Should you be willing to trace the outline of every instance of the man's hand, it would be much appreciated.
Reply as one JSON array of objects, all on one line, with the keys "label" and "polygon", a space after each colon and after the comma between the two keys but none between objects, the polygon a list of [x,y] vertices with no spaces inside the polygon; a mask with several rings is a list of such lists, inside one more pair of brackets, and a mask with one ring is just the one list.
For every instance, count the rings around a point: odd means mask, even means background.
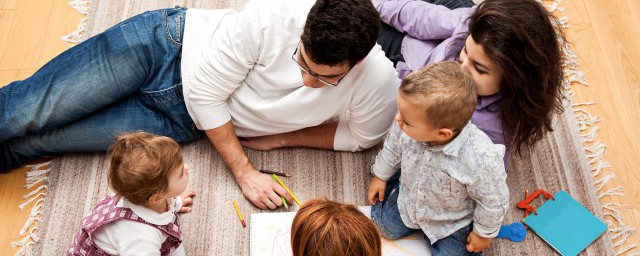
[{"label": "man's hand", "polygon": [[253,204],[262,209],[268,209],[266,208],[274,209],[283,204],[279,196],[283,196],[287,202],[293,202],[293,198],[288,194],[286,190],[272,179],[269,175],[263,174],[255,170],[244,171],[241,176],[236,177],[237,182],[241,188],[244,196],[252,202]]},{"label": "man's hand", "polygon": [[187,213],[192,211],[193,199],[196,195],[195,191],[191,189],[188,189],[180,195],[180,197],[182,201],[182,206],[180,210],[177,212],[182,213]]},{"label": "man's hand", "polygon": [[489,248],[492,238],[487,238],[481,237],[474,232],[472,230],[469,235],[467,239],[467,243],[466,247],[467,251],[472,252],[480,252],[485,250]]},{"label": "man's hand", "polygon": [[256,150],[264,151],[269,150],[280,148],[285,146],[280,133],[275,135],[271,135],[255,137],[244,137],[238,138],[241,145],[248,148]]},{"label": "man's hand", "polygon": [[285,189],[275,182],[267,175],[259,173],[251,164],[236,136],[232,123],[230,121],[220,127],[205,131],[206,135],[212,143],[231,171],[242,190],[245,197],[250,200],[253,204],[262,209],[272,208],[273,209],[282,204],[279,194],[283,196],[287,201],[292,202],[291,196],[287,193]]},{"label": "man's hand", "polygon": [[383,201],[384,199],[385,190],[387,185],[387,182],[380,179],[374,176],[371,181],[368,192],[368,199],[371,205],[375,205],[377,201]]}]

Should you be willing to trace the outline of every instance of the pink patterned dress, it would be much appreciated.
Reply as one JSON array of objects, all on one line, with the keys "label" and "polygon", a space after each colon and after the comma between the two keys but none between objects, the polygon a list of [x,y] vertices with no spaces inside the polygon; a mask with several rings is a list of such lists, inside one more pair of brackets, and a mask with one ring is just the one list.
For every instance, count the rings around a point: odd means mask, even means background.
[{"label": "pink patterned dress", "polygon": [[68,255],[110,255],[96,245],[92,239],[93,232],[105,225],[117,220],[125,219],[142,223],[149,225],[168,235],[168,237],[162,245],[160,251],[162,255],[167,255],[172,251],[179,247],[182,241],[181,236],[181,232],[177,214],[174,221],[166,225],[156,225],[148,222],[136,215],[131,209],[124,207],[116,207],[121,197],[115,196],[108,196],[95,206],[88,215],[83,219],[81,227],[75,234],[72,246],[68,250]]}]

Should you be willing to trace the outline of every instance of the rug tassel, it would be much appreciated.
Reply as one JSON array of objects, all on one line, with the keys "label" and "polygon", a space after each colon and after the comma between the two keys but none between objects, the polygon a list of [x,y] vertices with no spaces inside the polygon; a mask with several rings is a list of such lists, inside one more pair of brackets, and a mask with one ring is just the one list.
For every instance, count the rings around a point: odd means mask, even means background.
[{"label": "rug tassel", "polygon": [[594,184],[597,185],[596,190],[597,192],[601,191],[606,184],[611,180],[617,178],[617,175],[614,173],[607,173],[607,174],[601,177],[594,181]]},{"label": "rug tassel", "polygon": [[592,166],[591,171],[593,172],[593,176],[595,177],[599,176],[603,169],[611,167],[611,164],[608,162],[601,159],[599,159],[596,164]]},{"label": "rug tassel", "polygon": [[613,218],[619,223],[623,222],[623,219],[621,214],[620,209],[625,208],[625,205],[624,205],[617,203],[612,202],[608,202],[602,205],[603,210],[607,210],[611,212],[605,212],[605,215],[609,215]]},{"label": "rug tassel", "polygon": [[584,146],[586,155],[589,158],[588,163],[591,165],[595,164],[604,156],[605,150],[605,145],[599,141],[595,141],[591,146]]},{"label": "rug tassel", "polygon": [[[84,17],[80,22],[76,30],[69,34],[61,37],[60,39],[67,42],[74,43],[78,43],[84,39],[86,33],[86,29],[87,17]],[[69,3],[70,6],[83,15],[87,15],[89,10],[91,6],[91,0],[71,0]]]},{"label": "rug tassel", "polygon": [[42,198],[40,199],[39,199],[31,210],[28,218],[25,224],[19,233],[20,236],[24,235],[26,231],[35,221],[39,221],[40,219],[39,214],[42,207],[42,202],[44,199]]},{"label": "rug tassel", "polygon": [[[21,210],[24,209],[25,206],[37,199],[41,196],[46,196],[46,192],[41,192],[43,193],[36,194],[38,195],[31,198],[25,202],[20,205],[19,207]],[[35,205],[34,206],[35,208]]]},{"label": "rug tassel", "polygon": [[[620,225],[624,225],[624,220],[622,215],[621,214],[620,209],[624,208],[624,206],[619,204],[615,205],[611,205],[605,206],[602,207],[611,212],[605,212],[605,216],[607,216],[611,217],[611,219],[615,220],[615,224],[612,220],[607,220],[608,223],[613,224],[611,225],[617,224],[616,226]],[[610,232],[619,232],[615,230],[622,230],[619,228],[610,229]]]},{"label": "rug tassel", "polygon": [[26,183],[27,184],[23,187],[28,189],[34,186],[47,180],[48,174],[50,170],[49,168],[42,170],[38,170],[40,169],[34,167],[31,171],[27,173]]},{"label": "rug tassel", "polygon": [[579,126],[579,131],[583,131],[587,129],[596,123],[600,122],[600,117],[591,115],[588,111],[582,108],[574,108],[574,115]]},{"label": "rug tassel", "polygon": [[622,187],[614,187],[616,188],[612,188],[600,194],[599,197],[601,200],[603,197],[610,196],[618,196],[623,197],[624,195],[624,193],[622,193]]},{"label": "rug tassel", "polygon": [[636,231],[632,229],[627,227],[623,227],[625,228],[619,228],[621,229],[614,231],[616,232],[612,237],[613,240],[617,240],[614,244],[615,247],[618,247],[624,243],[628,238],[630,236]]},{"label": "rug tassel", "polygon": [[36,233],[38,229],[36,222],[41,222],[41,210],[44,205],[43,203],[46,197],[47,182],[47,178],[50,170],[48,166],[50,162],[43,163],[34,165],[30,165],[31,169],[26,175],[24,188],[29,189],[39,184],[42,184],[28,193],[22,198],[27,200],[18,207],[22,210],[28,205],[35,201],[30,211],[29,216],[19,233],[18,238],[19,240],[10,243],[11,247],[20,247],[20,248],[15,255],[33,255],[31,247],[40,240]]},{"label": "rug tassel", "polygon": [[[637,245],[635,244],[631,244],[623,247],[617,251],[617,255],[620,255],[625,253],[631,250],[632,249],[637,248]],[[640,255],[640,254],[630,254],[633,255]]]},{"label": "rug tassel", "polygon": [[[618,248],[616,254],[619,255],[628,252],[633,249],[638,247],[636,244],[632,244],[624,245],[630,237],[631,235],[635,234],[635,228],[625,227],[610,228],[608,232],[611,234],[611,240],[612,238],[614,248]],[[610,221],[607,221],[607,225],[616,225]],[[616,217],[621,218],[621,215]],[[623,225],[620,221],[620,225]]]},{"label": "rug tassel", "polygon": [[27,194],[28,195],[23,196],[23,199],[25,199],[29,198],[38,193],[42,190],[46,188],[46,185],[41,185],[41,186]]},{"label": "rug tassel", "polygon": [[586,132],[583,134],[581,134],[585,142],[594,142],[596,138],[597,132],[599,129],[599,127],[598,126],[594,126],[592,129],[587,132]]}]

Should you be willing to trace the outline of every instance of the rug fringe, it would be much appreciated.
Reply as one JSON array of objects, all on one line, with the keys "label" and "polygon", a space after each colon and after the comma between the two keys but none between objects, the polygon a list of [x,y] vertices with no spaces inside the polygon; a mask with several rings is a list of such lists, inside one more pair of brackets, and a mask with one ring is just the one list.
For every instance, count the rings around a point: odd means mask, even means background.
[{"label": "rug fringe", "polygon": [[[564,75],[563,84],[567,98],[573,105],[573,113],[577,123],[580,134],[584,141],[584,148],[592,173],[596,187],[596,193],[601,201],[605,197],[622,197],[625,195],[621,186],[610,188],[603,192],[604,187],[618,176],[614,173],[605,169],[613,166],[604,159],[606,145],[600,140],[596,139],[599,128],[596,124],[601,121],[599,115],[592,115],[585,107],[596,104],[593,100],[585,102],[576,103],[573,98],[574,93],[570,90],[573,83],[585,86],[590,86],[586,81],[586,76],[579,68],[578,55],[572,50],[567,42],[561,41],[562,50],[564,54],[562,63]],[[606,221],[616,254],[640,255],[636,244],[626,244],[628,239],[636,233],[636,229],[628,226],[623,222],[621,211],[625,206],[621,204],[610,202],[606,202],[601,205],[605,216],[611,217]],[[562,0],[536,0],[542,3],[552,13],[558,11],[562,12],[566,9],[559,6]],[[565,29],[570,27],[568,17],[564,16],[558,18],[560,29]]]},{"label": "rug fringe", "polygon": [[[86,29],[87,17],[83,17],[80,23],[76,29],[76,30],[71,33],[67,35],[62,36],[60,39],[67,42],[74,43],[78,43],[85,39]],[[81,14],[87,15],[89,10],[91,6],[91,0],[70,0],[69,5]]]},{"label": "rug fringe", "polygon": [[10,247],[18,247],[20,248],[15,255],[32,255],[31,246],[40,241],[40,237],[36,233],[38,229],[37,224],[41,219],[41,210],[44,205],[43,203],[47,194],[46,192],[48,179],[49,167],[50,162],[47,162],[28,166],[32,169],[27,173],[25,180],[26,184],[23,188],[29,189],[39,184],[41,185],[24,196],[23,197],[26,201],[18,207],[22,210],[28,205],[35,201],[30,211],[29,217],[23,226],[19,233],[18,240],[10,243]]}]

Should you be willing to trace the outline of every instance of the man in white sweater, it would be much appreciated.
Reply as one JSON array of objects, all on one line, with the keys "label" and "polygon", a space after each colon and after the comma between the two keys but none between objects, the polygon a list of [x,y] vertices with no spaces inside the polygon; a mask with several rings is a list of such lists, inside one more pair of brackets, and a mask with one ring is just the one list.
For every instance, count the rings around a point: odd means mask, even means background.
[{"label": "man in white sweater", "polygon": [[[198,128],[204,131],[225,160],[243,191],[244,195],[258,207],[272,209],[281,204],[277,194],[289,195],[268,176],[256,171],[247,158],[240,145],[261,150],[290,146],[299,146],[350,151],[356,151],[368,148],[379,142],[385,134],[396,111],[394,98],[399,82],[390,62],[384,59],[384,54],[375,43],[379,19],[367,0],[328,0],[310,1],[254,1],[248,2],[244,10],[238,13],[230,12],[219,21],[210,11],[188,9],[184,40],[186,46],[183,50],[182,68],[185,102],[190,114]],[[337,116],[339,121],[325,122]],[[215,31],[204,29],[217,26]]]},{"label": "man in white sweater", "polygon": [[[104,151],[112,143],[114,135],[123,132],[141,130],[170,137],[180,142],[191,141],[206,134],[233,173],[245,196],[257,207],[273,209],[282,204],[279,194],[292,201],[287,192],[268,176],[258,172],[249,161],[241,145],[260,150],[297,146],[347,151],[357,151],[371,147],[380,142],[390,126],[396,111],[395,96],[400,82],[391,63],[375,43],[380,24],[379,15],[368,0],[252,0],[247,3],[243,11],[221,10],[204,10],[176,8],[149,12],[133,17],[63,53],[29,79],[12,83],[0,90],[0,101],[7,100],[6,109],[0,109],[0,123],[12,123],[10,127],[0,128],[0,164],[7,170],[30,159],[62,153],[84,151]],[[21,93],[25,83],[36,92]]]}]

